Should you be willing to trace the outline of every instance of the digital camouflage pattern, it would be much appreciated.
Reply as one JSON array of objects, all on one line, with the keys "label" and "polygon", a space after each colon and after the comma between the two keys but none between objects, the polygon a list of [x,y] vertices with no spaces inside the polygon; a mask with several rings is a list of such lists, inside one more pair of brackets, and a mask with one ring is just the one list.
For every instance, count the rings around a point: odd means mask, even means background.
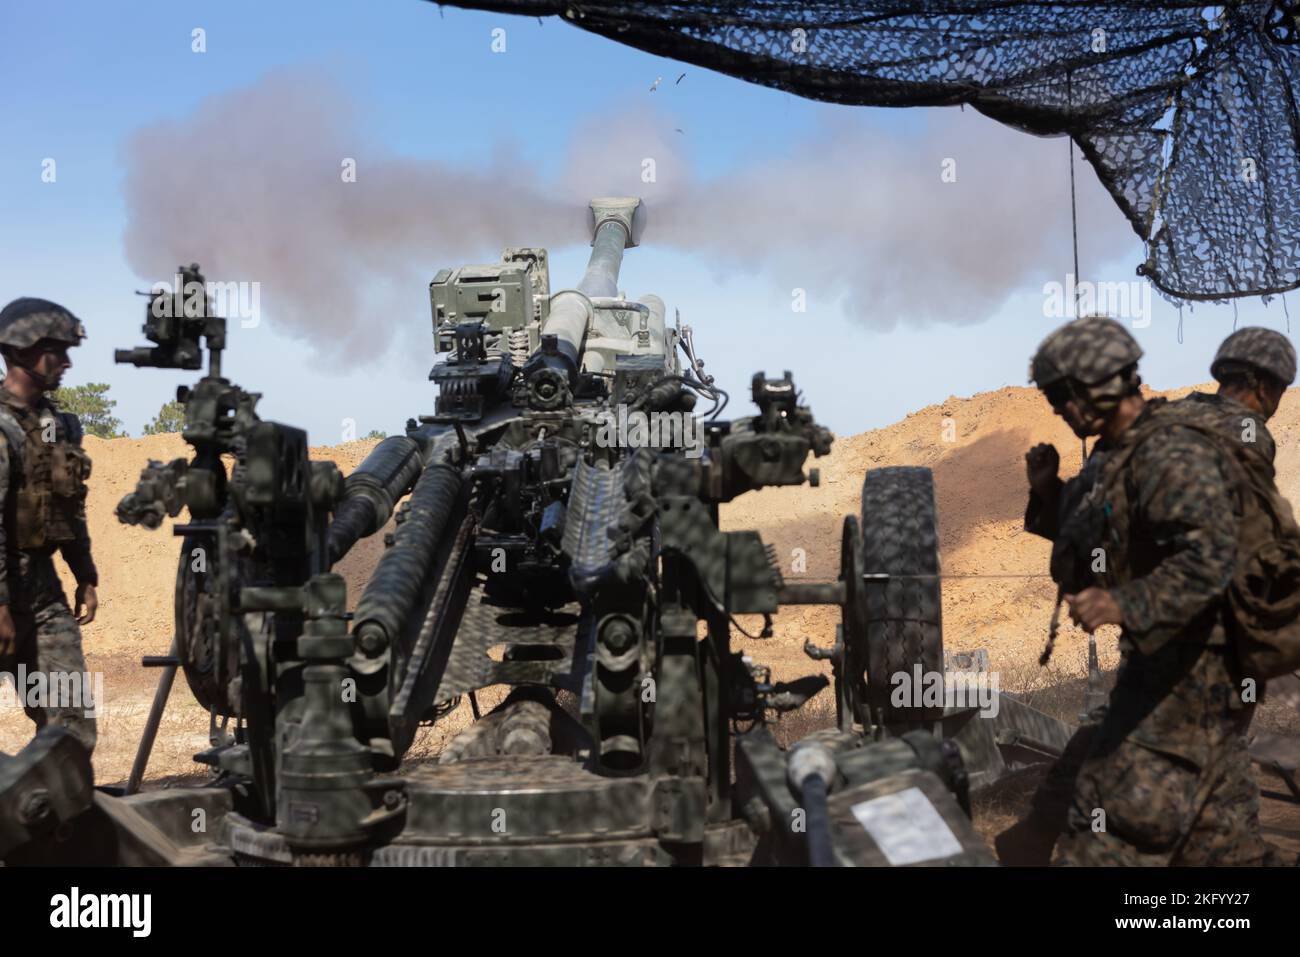
[{"label": "digital camouflage pattern", "polygon": [[[1154,399],[1121,438],[1089,500],[1104,516],[1107,569],[1102,579],[1122,611],[1121,660],[1115,688],[1080,769],[1060,855],[1065,864],[1262,863],[1268,852],[1258,833],[1258,792],[1242,739],[1253,712],[1235,670],[1222,619],[1223,602],[1235,568],[1241,505],[1221,449],[1190,424],[1217,429],[1226,440],[1242,441],[1242,405],[1223,398],[1197,395],[1173,404]],[[1272,439],[1259,421],[1252,435],[1272,454]],[[1093,830],[1100,818],[1105,830]]]},{"label": "digital camouflage pattern", "polygon": [[[1057,478],[1050,493],[1041,496],[1031,488],[1024,521],[1024,530],[1053,542],[1050,570],[1056,584],[1068,592],[1076,592],[1097,583],[1092,572],[1092,548],[1100,539],[1100,526],[1096,511],[1085,507],[1107,460],[1110,446],[1104,439],[1096,441],[1081,471],[1066,481]],[[999,839],[999,857],[1005,864],[1044,865],[1049,862],[1055,840],[1065,829],[1079,771],[1089,751],[1095,731],[1105,712],[1103,707],[1090,714],[1071,737],[1059,758],[1054,762],[1033,797],[1029,815],[1006,834],[1006,843]]]},{"label": "digital camouflage pattern", "polygon": [[[37,671],[47,676],[47,686],[52,689],[60,683],[48,676],[85,676],[78,685],[88,697],[90,688],[79,627],[67,603],[50,553],[20,553],[16,572],[8,576],[12,599],[10,603],[17,638],[15,655],[0,658],[0,671],[14,675],[21,663],[29,676]],[[74,734],[90,755],[97,740],[96,718],[85,713],[98,706],[84,697],[77,701],[52,701],[45,707],[24,707],[38,729],[48,724],[61,725]]]},{"label": "digital camouflage pattern", "polygon": [[5,520],[0,529],[0,601],[8,594],[7,572],[11,555],[15,550],[58,549],[78,582],[98,585],[84,508],[90,459],[80,447],[82,435],[79,419],[73,414],[60,412],[48,396],[42,396],[31,407],[0,386],[0,432],[4,437],[6,461],[0,481],[0,501],[5,502]]},{"label": "digital camouflage pattern", "polygon": [[1289,863],[1259,835],[1259,794],[1243,739],[1218,750],[1212,763],[1201,766],[1128,740],[1111,738],[1097,743],[1079,771],[1075,783],[1075,795],[1069,813],[1069,830],[1060,843],[1061,863],[1089,866],[1257,866]]},{"label": "digital camouflage pattern", "polygon": [[[1103,545],[1107,558],[1106,584],[1123,612],[1125,629],[1120,643],[1152,656],[1176,638],[1185,644],[1189,627],[1206,641],[1220,646],[1226,642],[1216,612],[1235,569],[1237,530],[1240,508],[1228,465],[1208,438],[1164,414],[1170,404],[1158,399],[1151,401],[1125,434],[1094,492],[1094,502],[1106,517]],[[1178,403],[1177,413],[1194,412],[1217,428],[1231,428],[1214,403]],[[1162,426],[1149,431],[1146,426],[1159,414]]]},{"label": "digital camouflage pattern", "polygon": [[[23,454],[30,442],[14,456],[9,429],[0,429],[0,499],[4,508],[4,519],[0,526],[0,602],[9,604],[16,628],[16,650],[9,661],[0,660],[0,670],[13,674],[20,663],[31,673],[84,675],[86,671],[79,627],[67,603],[53,563],[53,552],[60,551],[78,583],[97,585],[97,573],[91,556],[89,536],[80,497],[73,510],[59,519],[68,525],[67,535],[38,548],[20,548],[18,537],[20,504],[23,492],[52,491],[38,486],[53,484],[50,468],[42,468],[38,456]],[[48,723],[60,724],[75,734],[90,753],[96,741],[96,720],[84,712],[92,708],[84,698],[75,702],[51,702],[47,708],[26,709],[39,728]],[[55,422],[56,443],[73,444],[66,430],[66,420],[45,396],[31,409],[0,386],[0,413],[20,425],[34,422],[39,436],[42,419]]]},{"label": "digital camouflage pattern", "polygon": [[1288,386],[1294,382],[1297,370],[1297,360],[1295,348],[1286,336],[1276,331],[1261,327],[1246,327],[1236,331],[1226,338],[1220,346],[1211,365],[1212,374],[1218,381],[1236,365],[1243,365],[1267,372]]},{"label": "digital camouflage pattern", "polygon": [[[1023,529],[1053,542],[1050,570],[1054,581],[1065,592],[1076,592],[1098,583],[1092,569],[1092,551],[1102,534],[1097,510],[1085,507],[1108,459],[1110,444],[1104,439],[1096,440],[1080,473],[1064,481],[1057,477],[1046,495],[1030,488]],[[1029,815],[998,839],[999,858],[1003,863],[1017,865],[1044,865],[1049,863],[1055,838],[1064,831],[1079,769],[1088,753],[1094,733],[1104,714],[1104,706],[1089,714],[1070,739],[1034,794]]]},{"label": "digital camouflage pattern", "polygon": [[[1300,664],[1300,595],[1293,584],[1300,579],[1300,532],[1290,502],[1278,491],[1274,466],[1275,444],[1259,415],[1246,406],[1226,396],[1208,397],[1195,395],[1181,405],[1183,421],[1200,426],[1220,444],[1220,450],[1235,474],[1242,513],[1238,526],[1238,546],[1233,578],[1227,593],[1229,636],[1241,674],[1261,682],[1293,672]],[[1223,416],[1223,427],[1216,429],[1209,419],[1216,412]],[[1198,423],[1191,412],[1208,420]]]},{"label": "digital camouflage pattern", "polygon": [[1073,321],[1057,329],[1042,341],[1031,361],[1030,378],[1040,389],[1063,379],[1072,379],[1086,386],[1102,383],[1138,361],[1143,353],[1135,338],[1116,320],[1103,317],[1085,317]]},{"label": "digital camouflage pattern", "polygon": [[86,330],[81,321],[67,309],[48,300],[24,296],[11,302],[0,312],[0,345],[20,349],[29,347],[43,339],[51,339],[77,346],[86,337]]},{"label": "digital camouflage pattern", "polygon": [[1226,440],[1238,447],[1243,446],[1260,456],[1271,467],[1276,457],[1276,442],[1267,426],[1267,418],[1243,403],[1227,395],[1193,392],[1172,405],[1189,421],[1220,432]]},{"label": "digital camouflage pattern", "polygon": [[[1107,583],[1124,612],[1126,629],[1144,653],[1153,653],[1184,623],[1219,605],[1235,570],[1246,489],[1240,486],[1237,464],[1246,463],[1272,485],[1275,443],[1262,416],[1230,397],[1195,393],[1175,403],[1153,398],[1122,438],[1093,496],[1092,506],[1107,518],[1104,545],[1108,560]],[[1129,524],[1136,515],[1145,527],[1135,534]],[[1212,643],[1226,643],[1220,626]]]}]

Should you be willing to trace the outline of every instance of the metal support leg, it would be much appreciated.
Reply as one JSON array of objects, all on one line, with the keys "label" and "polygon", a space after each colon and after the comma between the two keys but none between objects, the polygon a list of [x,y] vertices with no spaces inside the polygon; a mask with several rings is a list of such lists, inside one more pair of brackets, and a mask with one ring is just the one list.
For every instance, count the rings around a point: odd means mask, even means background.
[{"label": "metal support leg", "polygon": [[[136,756],[126,785],[125,794],[137,793],[141,784],[169,695],[173,684],[177,669],[175,663],[164,667],[157,686],[149,715],[138,747]],[[179,636],[174,636],[169,655],[174,660],[179,658]]]}]

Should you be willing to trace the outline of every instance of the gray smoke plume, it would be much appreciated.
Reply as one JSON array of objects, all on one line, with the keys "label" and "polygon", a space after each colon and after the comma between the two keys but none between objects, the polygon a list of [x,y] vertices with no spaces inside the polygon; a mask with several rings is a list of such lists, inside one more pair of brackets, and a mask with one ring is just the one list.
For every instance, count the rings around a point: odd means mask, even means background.
[{"label": "gray smoke plume", "polygon": [[[1044,281],[1063,281],[1072,264],[1067,142],[1021,134],[974,113],[932,110],[910,131],[882,131],[881,115],[894,119],[897,113],[844,108],[835,112],[835,125],[793,141],[785,157],[760,157],[719,181],[699,181],[681,151],[683,141],[666,120],[648,123],[640,116],[601,126],[606,138],[598,140],[594,123],[577,141],[602,143],[602,148],[574,153],[566,180],[570,197],[620,188],[646,197],[651,218],[645,242],[689,250],[728,273],[749,272],[788,300],[793,289],[805,289],[808,299],[838,300],[847,314],[876,329],[927,321],[966,323],[982,322],[1013,292],[1041,292]],[[1096,266],[1137,243],[1127,224],[1088,166],[1076,154],[1082,266]],[[624,171],[641,169],[647,158],[656,158],[656,182],[644,183]]]},{"label": "gray smoke plume", "polygon": [[[1062,280],[1071,262],[1066,143],[1021,135],[972,113],[931,111],[917,133],[879,122],[884,111],[836,110],[836,126],[792,142],[783,157],[758,157],[718,182],[693,173],[690,142],[707,131],[682,131],[662,112],[622,110],[614,126],[594,120],[575,135],[559,181],[547,181],[508,144],[478,168],[395,156],[367,135],[355,100],[323,71],[298,69],[269,74],[253,86],[207,99],[189,118],[141,129],[126,145],[127,259],[146,281],[167,280],[180,262],[199,261],[212,280],[261,282],[261,310],[276,329],[310,342],[325,361],[365,361],[381,354],[396,340],[430,331],[425,286],[441,266],[495,258],[501,246],[585,244],[585,201],[593,195],[640,194],[648,206],[644,244],[693,252],[720,271],[749,273],[784,300],[798,287],[811,299],[838,300],[847,314],[875,328],[925,321],[968,323],[984,320],[1008,295]],[[1085,266],[1132,242],[1132,235],[1086,164],[1078,163]],[[355,183],[343,175],[348,162],[355,162]]]},{"label": "gray smoke plume", "polygon": [[[395,157],[367,136],[352,97],[322,72],[295,70],[272,73],[253,86],[205,100],[186,120],[145,128],[126,144],[127,258],[134,271],[150,281],[169,279],[178,263],[199,261],[210,280],[261,282],[261,310],[277,329],[310,342],[327,360],[365,361],[381,354],[409,329],[428,335],[430,324],[425,286],[439,267],[491,252],[505,240],[523,245],[541,223],[569,223],[572,240],[581,236],[582,214],[543,194],[537,182],[510,169],[505,158],[475,169]],[[355,181],[347,181],[347,164],[355,164]]]}]

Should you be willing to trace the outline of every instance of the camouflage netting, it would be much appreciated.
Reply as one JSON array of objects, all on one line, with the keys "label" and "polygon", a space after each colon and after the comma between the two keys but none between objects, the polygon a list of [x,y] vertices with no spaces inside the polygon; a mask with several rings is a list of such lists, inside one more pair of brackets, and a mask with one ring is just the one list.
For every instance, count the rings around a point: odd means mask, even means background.
[{"label": "camouflage netting", "polygon": [[1249,2],[1219,6],[1164,2],[933,0],[926,2],[561,2],[510,0],[452,5],[539,16],[554,15],[619,42],[807,97],[846,104],[889,106],[970,104],[992,118],[1034,134],[1071,134],[1148,248],[1141,271],[1174,299],[1210,299],[1281,292],[1300,285],[1300,119],[1296,107],[1300,4]]}]

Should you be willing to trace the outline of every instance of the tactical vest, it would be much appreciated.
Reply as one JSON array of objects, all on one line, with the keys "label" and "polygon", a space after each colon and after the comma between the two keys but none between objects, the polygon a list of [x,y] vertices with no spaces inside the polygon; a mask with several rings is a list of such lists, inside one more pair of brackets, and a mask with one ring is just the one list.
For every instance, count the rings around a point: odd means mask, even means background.
[{"label": "tactical vest", "polygon": [[1224,626],[1243,673],[1262,680],[1300,668],[1300,533],[1290,505],[1275,487],[1273,462],[1241,434],[1248,426],[1236,412],[1208,402],[1186,399],[1161,405],[1139,425],[1125,434],[1110,458],[1098,487],[1107,524],[1106,544],[1122,546],[1107,552],[1111,562],[1107,577],[1112,585],[1132,579],[1129,532],[1130,507],[1125,466],[1142,443],[1156,432],[1173,427],[1189,428],[1205,438],[1220,454],[1232,482],[1240,515],[1235,570],[1225,598]]},{"label": "tactical vest", "polygon": [[0,401],[0,429],[8,443],[11,460],[11,486],[14,497],[16,528],[10,540],[14,547],[23,550],[46,548],[75,540],[80,522],[84,520],[84,505],[91,468],[90,458],[80,446],[83,433],[79,419],[73,414],[58,412],[47,404],[33,408]]}]

